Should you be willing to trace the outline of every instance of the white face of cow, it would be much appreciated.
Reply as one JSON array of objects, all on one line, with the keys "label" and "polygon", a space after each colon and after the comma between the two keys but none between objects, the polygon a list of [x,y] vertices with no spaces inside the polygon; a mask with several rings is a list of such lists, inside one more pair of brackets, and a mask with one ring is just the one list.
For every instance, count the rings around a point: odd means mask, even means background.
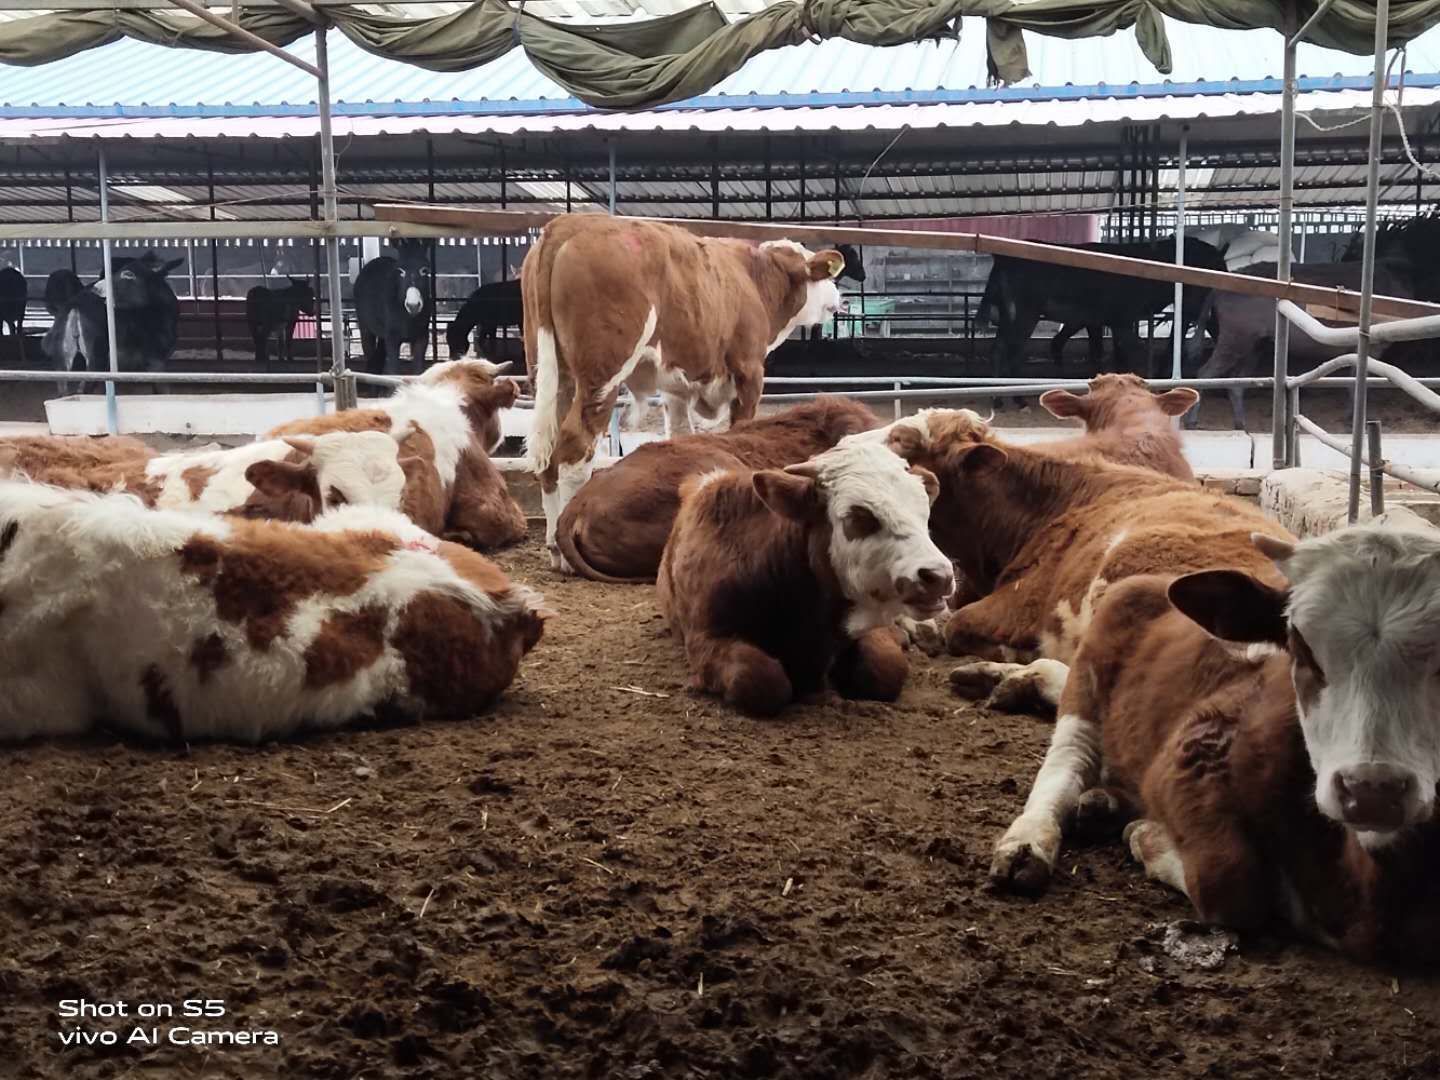
[{"label": "white face of cow", "polygon": [[828,259],[817,261],[817,255],[796,242],[788,240],[765,241],[760,246],[760,251],[781,250],[797,253],[804,262],[808,275],[805,284],[805,294],[800,308],[770,345],[771,350],[778,347],[797,327],[812,326],[827,322],[845,306],[834,279],[844,268],[844,258],[836,252],[831,252]]},{"label": "white face of cow", "polygon": [[910,469],[902,459],[881,445],[861,444],[829,450],[805,463],[788,467],[784,472],[767,471],[755,474],[755,488],[766,505],[781,515],[813,524],[825,523],[830,527],[829,558],[843,593],[862,611],[876,614],[852,625],[852,630],[888,623],[902,609],[923,620],[942,612],[954,583],[952,565],[929,538],[929,507],[939,490],[934,476],[922,469]]},{"label": "white face of cow", "polygon": [[[1272,558],[1290,583],[1288,596],[1233,571],[1210,572],[1208,576],[1229,575],[1234,589],[1212,601],[1230,621],[1254,624],[1250,633],[1218,633],[1233,640],[1271,640],[1288,648],[1303,736],[1316,779],[1315,801],[1322,813],[1352,830],[1367,848],[1381,847],[1409,827],[1432,819],[1440,776],[1440,539],[1428,534],[1365,525],[1294,544],[1256,535],[1256,544]],[[1180,604],[1176,605],[1214,633],[1216,629]]]},{"label": "white face of cow", "polygon": [[[319,436],[311,440],[311,463],[314,467],[324,511],[347,505],[365,505],[393,509],[399,509],[406,477],[398,462],[398,443],[389,433],[375,431],[353,433],[332,433]],[[287,440],[300,449],[307,444],[300,439]]]}]

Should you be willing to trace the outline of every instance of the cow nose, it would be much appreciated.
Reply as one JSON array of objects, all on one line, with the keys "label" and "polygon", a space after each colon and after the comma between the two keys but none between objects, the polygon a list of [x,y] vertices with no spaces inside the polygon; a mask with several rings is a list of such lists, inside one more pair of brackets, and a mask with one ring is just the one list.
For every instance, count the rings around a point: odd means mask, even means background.
[{"label": "cow nose", "polygon": [[1393,766],[1378,764],[1366,764],[1336,771],[1333,781],[1334,792],[1346,824],[1362,831],[1386,832],[1401,828],[1407,821],[1409,804],[1417,788],[1416,778],[1408,772]]},{"label": "cow nose", "polygon": [[918,574],[919,584],[927,595],[942,598],[949,595],[953,586],[953,571],[949,568],[935,568],[927,567],[921,569]]},{"label": "cow nose", "polygon": [[943,606],[944,599],[949,595],[953,588],[953,571],[948,567],[935,566],[918,568],[914,579],[904,575],[896,580],[896,593],[906,604],[937,608]]}]

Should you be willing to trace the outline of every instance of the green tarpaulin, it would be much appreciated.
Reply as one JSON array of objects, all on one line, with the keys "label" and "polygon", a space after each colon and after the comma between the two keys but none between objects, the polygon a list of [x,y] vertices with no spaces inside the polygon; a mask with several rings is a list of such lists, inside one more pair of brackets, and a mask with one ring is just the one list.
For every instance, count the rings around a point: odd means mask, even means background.
[{"label": "green tarpaulin", "polygon": [[[1013,83],[1029,75],[1022,30],[1069,38],[1102,36],[1133,27],[1143,52],[1161,74],[1171,71],[1171,55],[1162,17],[1231,29],[1286,27],[1288,4],[1283,0],[814,0],[780,3],[730,24],[711,3],[657,19],[591,26],[554,22],[523,13],[501,0],[480,0],[454,13],[420,20],[373,14],[354,6],[324,7],[325,16],[354,43],[379,56],[438,71],[459,71],[487,63],[519,46],[539,70],[587,104],[608,109],[646,108],[703,94],[762,51],[817,38],[839,37],[879,47],[959,35],[962,17],[985,18],[990,77]],[[105,9],[55,12],[0,22],[0,63],[36,66],[127,37],[158,44],[232,52],[250,51],[250,45],[184,13]],[[1373,48],[1374,4],[1337,0],[1308,34],[1314,43],[1364,55]],[[242,10],[240,25],[269,42],[284,46],[311,31],[309,23],[285,10]],[[1440,0],[1396,0],[1390,7],[1390,44],[1406,42],[1440,21]],[[1295,5],[1301,22],[1316,9],[1313,0]]]}]

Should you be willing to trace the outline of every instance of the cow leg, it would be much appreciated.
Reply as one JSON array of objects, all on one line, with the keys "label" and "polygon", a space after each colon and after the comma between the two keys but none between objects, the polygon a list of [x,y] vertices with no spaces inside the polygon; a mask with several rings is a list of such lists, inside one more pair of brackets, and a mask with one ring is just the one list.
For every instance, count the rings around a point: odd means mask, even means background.
[{"label": "cow leg", "polygon": [[686,650],[696,687],[723,697],[726,702],[748,714],[767,716],[776,714],[794,699],[794,689],[790,679],[777,659],[750,643],[739,639],[710,638],[702,634],[691,633],[686,640]]},{"label": "cow leg", "polygon": [[1105,327],[1101,325],[1089,325],[1087,329],[1087,348],[1088,370],[1093,373],[1099,373],[1104,356],[1104,335]]},{"label": "cow leg", "polygon": [[1190,899],[1186,886],[1184,866],[1173,839],[1160,821],[1141,819],[1131,822],[1124,830],[1123,838],[1132,855],[1145,869],[1147,876],[1180,892]]},{"label": "cow leg", "polygon": [[995,847],[990,874],[991,880],[1000,887],[1033,894],[1046,888],[1061,845],[1065,822],[1073,815],[1083,794],[1098,783],[1101,770],[1101,732],[1093,717],[1091,696],[1080,688],[1085,679],[1067,679],[1059,704],[1059,715],[1048,751],[1033,784],[1021,815],[1012,823]]},{"label": "cow leg", "polygon": [[1096,787],[1082,793],[1076,807],[1072,832],[1079,838],[1090,843],[1108,842],[1119,837],[1124,826],[1138,816],[1139,809],[1127,793],[1116,788]]},{"label": "cow leg", "polygon": [[411,342],[411,365],[415,373],[422,373],[425,369],[425,361],[428,349],[429,338],[428,333]]},{"label": "cow leg", "polygon": [[1027,664],[1002,663],[983,661],[962,665],[953,671],[950,678],[952,689],[960,696],[976,700],[988,694],[986,707],[999,711],[1037,714],[1048,717],[1055,713],[1069,673],[1068,666],[1057,661],[1043,658]]},{"label": "cow leg", "polygon": [[878,627],[848,643],[838,656],[831,671],[831,682],[843,697],[854,699],[893,701],[899,698],[908,674],[909,666],[895,631],[888,627]]},{"label": "cow leg", "polygon": [[593,470],[595,449],[599,437],[606,429],[618,395],[618,388],[596,390],[577,383],[562,422],[550,465],[542,476],[542,493],[547,525],[546,540],[553,567],[563,572],[572,571],[559,551],[555,540],[559,517],[573,497],[588,480]]},{"label": "cow leg", "polygon": [[1034,639],[1017,636],[1017,632],[1010,629],[1014,621],[1015,598],[1012,591],[1003,596],[991,595],[964,606],[951,615],[945,627],[946,646],[951,654],[1009,663],[1027,663],[1038,658]]},{"label": "cow leg", "polygon": [[[1123,839],[1133,857],[1143,865],[1147,876],[1187,896],[1202,922],[1242,929],[1258,928],[1270,922],[1274,907],[1273,878],[1264,859],[1255,851],[1245,830],[1229,813],[1226,805],[1213,795],[1198,792],[1183,776],[1177,787],[1164,794],[1191,796],[1186,806],[1198,823],[1193,836],[1177,835],[1161,821],[1150,817],[1133,821],[1124,828]],[[1303,912],[1292,907],[1291,920],[1297,929],[1308,930]]]},{"label": "cow leg", "polygon": [[762,378],[754,378],[744,375],[736,375],[734,379],[734,396],[730,404],[730,427],[739,422],[753,419],[757,413],[759,401],[762,394]]},{"label": "cow leg", "polygon": [[1227,391],[1232,410],[1233,426],[1235,430],[1242,431],[1248,430],[1245,415],[1244,390],[1239,387],[1231,387]]},{"label": "cow leg", "polygon": [[691,433],[693,429],[690,412],[690,399],[688,393],[679,393],[662,389],[661,393],[665,420],[666,437],[672,438],[678,435]]}]

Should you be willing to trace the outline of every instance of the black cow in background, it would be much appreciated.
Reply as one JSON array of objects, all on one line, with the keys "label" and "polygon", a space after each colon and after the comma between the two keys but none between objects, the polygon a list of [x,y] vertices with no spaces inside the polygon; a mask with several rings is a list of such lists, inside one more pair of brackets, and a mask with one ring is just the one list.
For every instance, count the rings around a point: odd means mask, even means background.
[{"label": "black cow in background", "polygon": [[20,271],[12,267],[0,268],[0,333],[7,327],[17,340],[20,359],[24,359],[24,348],[23,325],[28,295],[26,279]]},{"label": "black cow in background", "polygon": [[523,307],[520,278],[484,284],[472,292],[447,329],[447,340],[450,358],[457,359],[468,352],[473,338],[477,347],[482,353],[493,349],[497,343],[499,329],[513,327],[518,332],[523,332]]},{"label": "black cow in background", "polygon": [[[838,244],[833,247],[844,257],[844,266],[835,281],[850,280],[860,284],[867,280],[860,249],[851,244]],[[819,342],[823,335],[824,327],[822,323],[810,326],[808,337],[811,343]]]},{"label": "black cow in background", "polygon": [[277,335],[277,356],[282,363],[288,363],[293,357],[293,342],[296,325],[300,314],[314,315],[316,310],[316,295],[311,285],[306,281],[289,277],[289,285],[280,289],[272,289],[260,284],[252,288],[246,294],[246,317],[255,347],[255,360],[258,368],[269,370],[268,343],[272,334]]},{"label": "black cow in background", "polygon": [[400,351],[402,343],[410,343],[411,367],[416,372],[423,370],[429,325],[434,306],[430,266],[431,243],[421,240],[405,239],[394,242],[395,256],[380,256],[365,263],[357,276],[354,287],[356,313],[367,370],[372,374],[400,375]]},{"label": "black cow in background", "polygon": [[[179,303],[165,276],[185,261],[181,258],[161,263],[152,252],[138,258],[113,258],[111,274],[88,289],[82,289],[63,305],[42,345],[55,370],[67,372],[88,369],[93,375],[110,369],[106,315],[105,292],[114,289],[118,370],[160,372],[175,350],[178,337]],[[160,383],[149,384],[153,393],[161,392]]]},{"label": "black cow in background", "polygon": [[85,288],[78,275],[70,269],[57,269],[48,275],[44,291],[44,304],[52,319],[58,316],[63,307],[78,293]]}]

